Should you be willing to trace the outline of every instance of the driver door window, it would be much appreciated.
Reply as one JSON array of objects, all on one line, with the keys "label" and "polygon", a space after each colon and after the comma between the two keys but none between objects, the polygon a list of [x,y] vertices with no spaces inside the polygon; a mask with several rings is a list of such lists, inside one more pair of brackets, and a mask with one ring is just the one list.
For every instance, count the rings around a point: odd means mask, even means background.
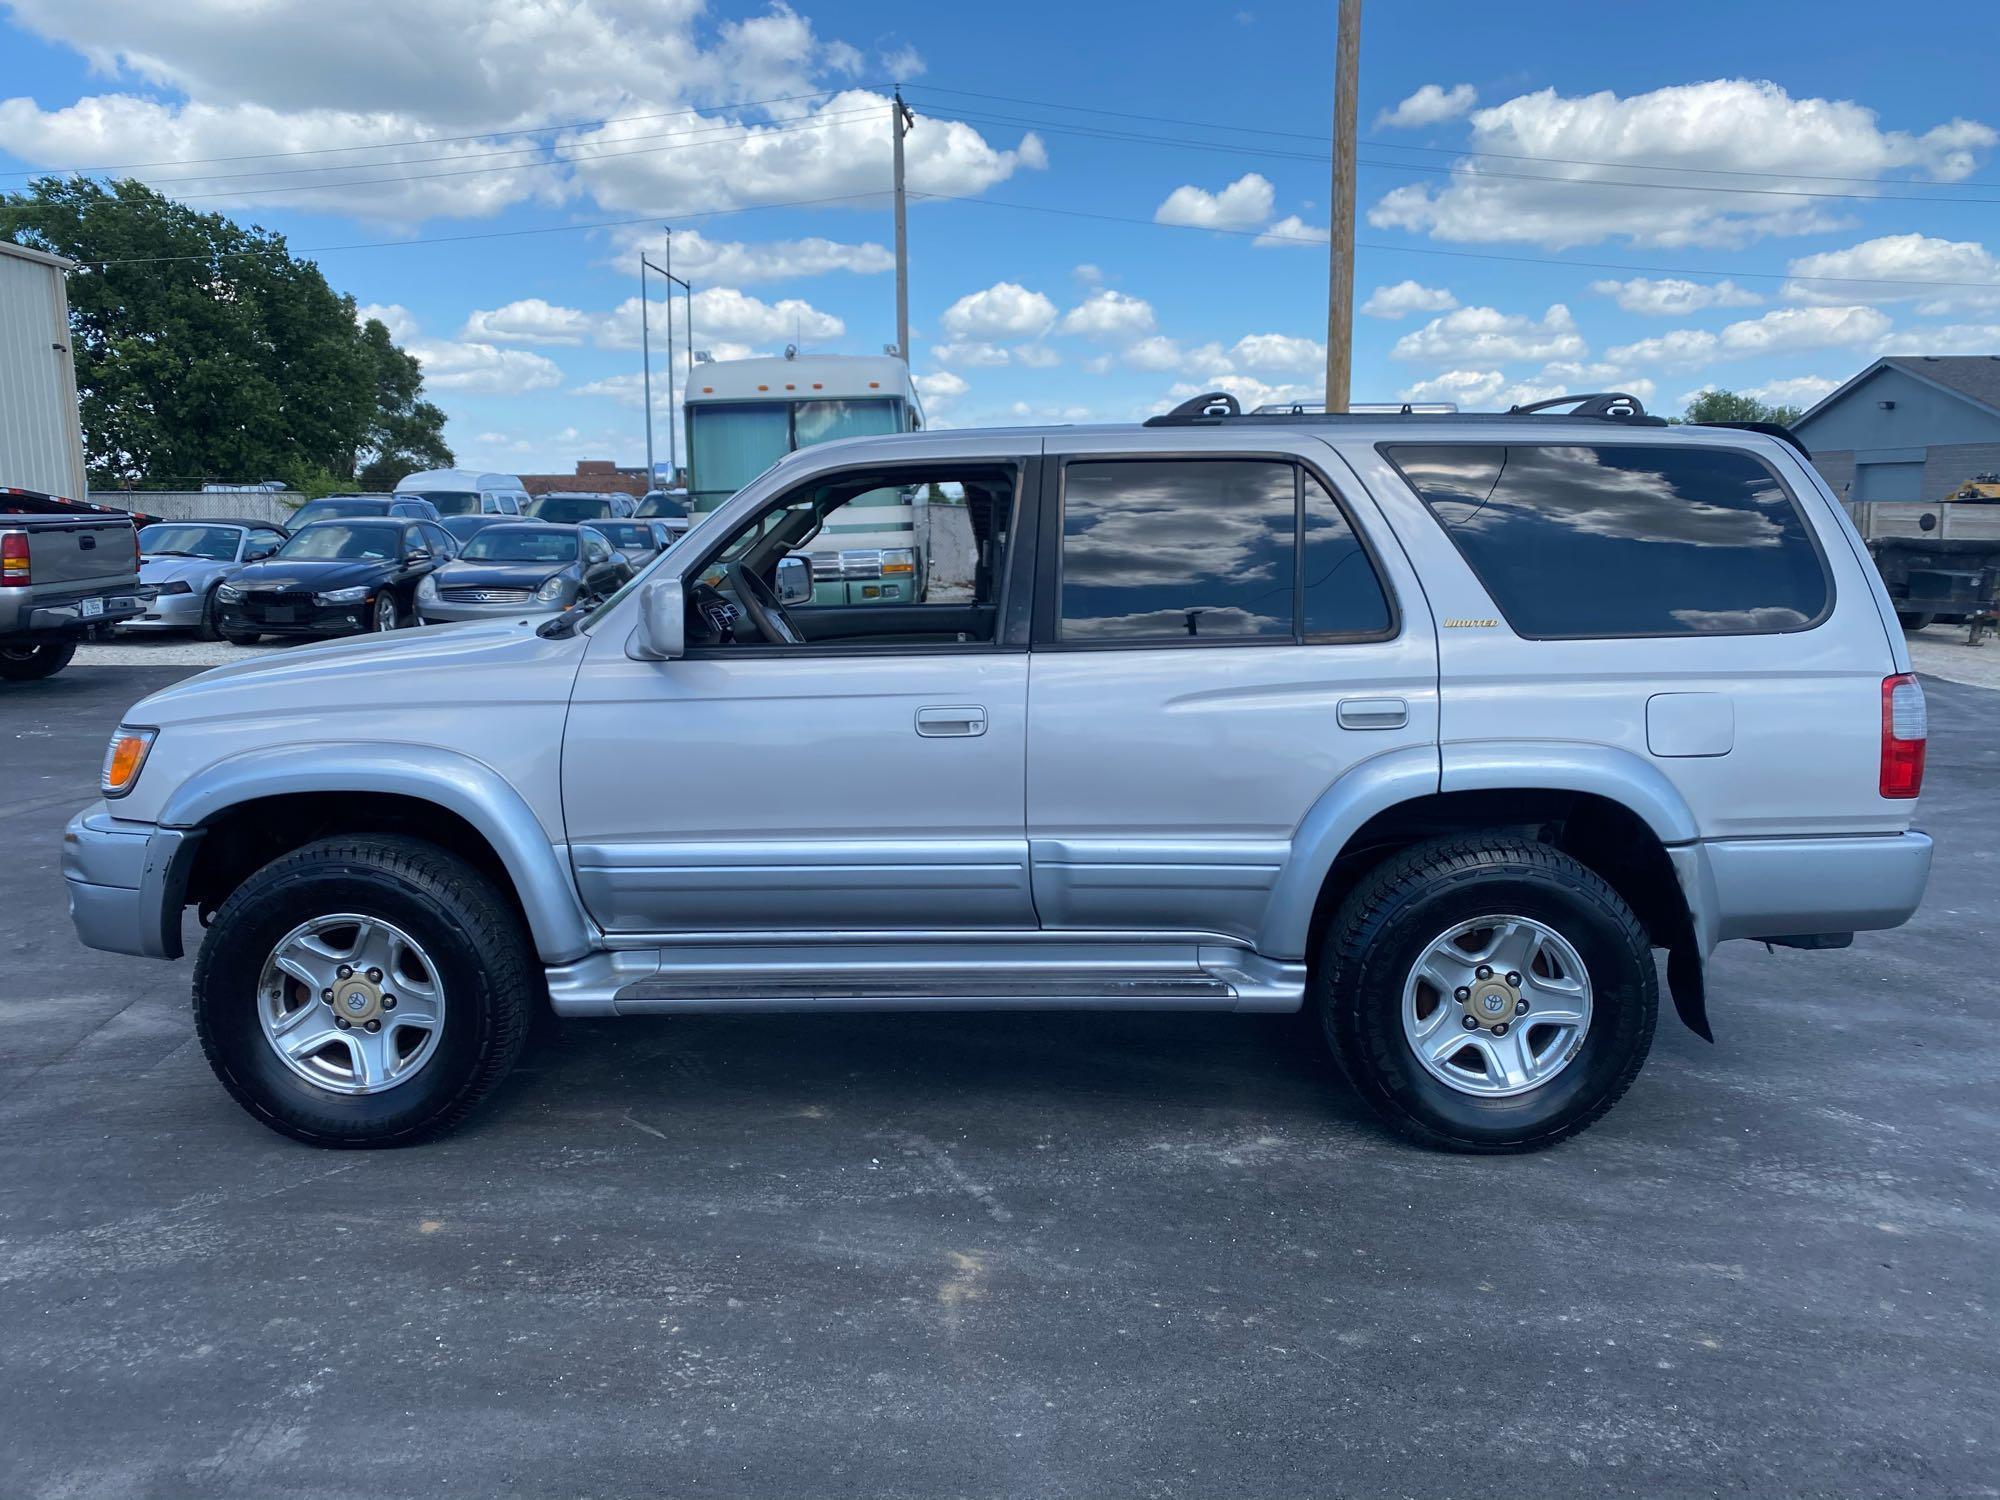
[{"label": "driver door window", "polygon": [[690,639],[698,649],[930,649],[995,646],[1000,639],[1000,611],[1022,490],[1021,465],[956,463],[825,475],[787,494],[722,544],[702,572],[694,591]]}]

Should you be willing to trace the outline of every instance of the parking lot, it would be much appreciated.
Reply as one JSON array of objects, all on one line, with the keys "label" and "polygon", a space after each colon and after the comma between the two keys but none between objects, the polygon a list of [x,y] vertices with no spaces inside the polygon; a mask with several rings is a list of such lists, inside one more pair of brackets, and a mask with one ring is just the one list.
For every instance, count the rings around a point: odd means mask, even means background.
[{"label": "parking lot", "polygon": [[1933,741],[1920,822],[1939,838],[1929,900],[1912,926],[1821,955],[1729,945],[1711,966],[1712,1047],[1666,1018],[1633,1093],[1586,1136],[1542,1156],[1478,1160],[1427,1154],[1384,1136],[1290,1020],[1170,1015],[706,1018],[548,1025],[518,1072],[464,1129],[425,1148],[363,1155],[310,1150],[256,1126],[210,1078],[187,1015],[189,968],[89,952],[72,940],[56,865],[63,821],[91,796],[105,738],[129,703],[189,669],[112,653],[0,695],[0,795],[10,835],[0,895],[0,1402],[13,1494],[1163,1495],[1996,1494],[2000,1002],[1992,979],[2000,818],[2000,693],[1929,678]]}]

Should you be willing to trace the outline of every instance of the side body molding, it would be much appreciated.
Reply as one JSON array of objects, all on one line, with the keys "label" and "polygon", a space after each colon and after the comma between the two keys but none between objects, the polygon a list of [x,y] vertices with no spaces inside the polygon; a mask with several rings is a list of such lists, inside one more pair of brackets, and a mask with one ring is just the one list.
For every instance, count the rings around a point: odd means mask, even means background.
[{"label": "side body molding", "polygon": [[1436,745],[1418,745],[1387,752],[1352,766],[1320,796],[1294,831],[1291,853],[1273,887],[1257,941],[1257,950],[1267,956],[1294,961],[1305,959],[1314,909],[1333,863],[1356,831],[1372,817],[1401,802],[1434,794],[1439,790],[1440,764]]},{"label": "side body molding", "polygon": [[1446,744],[1441,747],[1441,792],[1514,788],[1543,788],[1595,794],[1626,806],[1646,823],[1665,846],[1690,843],[1700,836],[1692,810],[1672,783],[1656,766],[1628,751],[1611,746],[1560,742],[1508,741]]},{"label": "side body molding", "polygon": [[227,808],[263,797],[308,793],[356,792],[400,795],[435,804],[463,818],[487,839],[507,870],[527,916],[537,951],[544,964],[569,963],[591,950],[594,936],[575,894],[565,860],[519,792],[489,766],[457,752],[424,745],[356,742],[272,747],[245,752],[210,765],[189,778],[170,796],[159,817],[162,827],[197,828]]}]

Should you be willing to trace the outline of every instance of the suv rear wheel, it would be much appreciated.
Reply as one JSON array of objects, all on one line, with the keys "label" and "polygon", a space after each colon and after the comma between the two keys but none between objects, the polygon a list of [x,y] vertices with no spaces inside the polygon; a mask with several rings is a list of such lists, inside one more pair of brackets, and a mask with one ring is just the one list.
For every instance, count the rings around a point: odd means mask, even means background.
[{"label": "suv rear wheel", "polygon": [[253,874],[225,902],[208,929],[196,966],[193,999],[198,1032],[211,1066],[238,1102],[272,1129],[318,1145],[360,1147],[402,1144],[440,1131],[463,1118],[508,1072],[521,1050],[540,988],[539,973],[518,916],[491,883],[464,860],[421,840],[396,835],[323,840],[287,854]]},{"label": "suv rear wheel", "polygon": [[1546,846],[1497,835],[1446,838],[1417,845],[1386,860],[1351,892],[1326,933],[1312,992],[1328,1042],[1350,1081],[1385,1121],[1423,1144],[1473,1152],[1520,1151],[1548,1145],[1585,1128],[1614,1104],[1634,1079],[1650,1046],[1658,1007],[1657,976],[1647,935],[1633,912],[1607,883],[1569,856]]}]

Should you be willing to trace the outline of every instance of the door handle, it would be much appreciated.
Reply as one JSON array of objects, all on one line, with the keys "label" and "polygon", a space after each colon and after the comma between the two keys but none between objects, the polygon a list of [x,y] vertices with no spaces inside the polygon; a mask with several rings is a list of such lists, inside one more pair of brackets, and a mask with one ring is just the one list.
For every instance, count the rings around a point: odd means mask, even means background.
[{"label": "door handle", "polygon": [[1339,700],[1336,711],[1337,721],[1341,728],[1357,730],[1377,730],[1400,729],[1407,725],[1409,716],[1407,702],[1399,698],[1355,698]]},{"label": "door handle", "polygon": [[987,711],[983,706],[964,705],[927,707],[917,709],[915,724],[916,734],[925,737],[970,737],[984,735],[987,727]]}]

